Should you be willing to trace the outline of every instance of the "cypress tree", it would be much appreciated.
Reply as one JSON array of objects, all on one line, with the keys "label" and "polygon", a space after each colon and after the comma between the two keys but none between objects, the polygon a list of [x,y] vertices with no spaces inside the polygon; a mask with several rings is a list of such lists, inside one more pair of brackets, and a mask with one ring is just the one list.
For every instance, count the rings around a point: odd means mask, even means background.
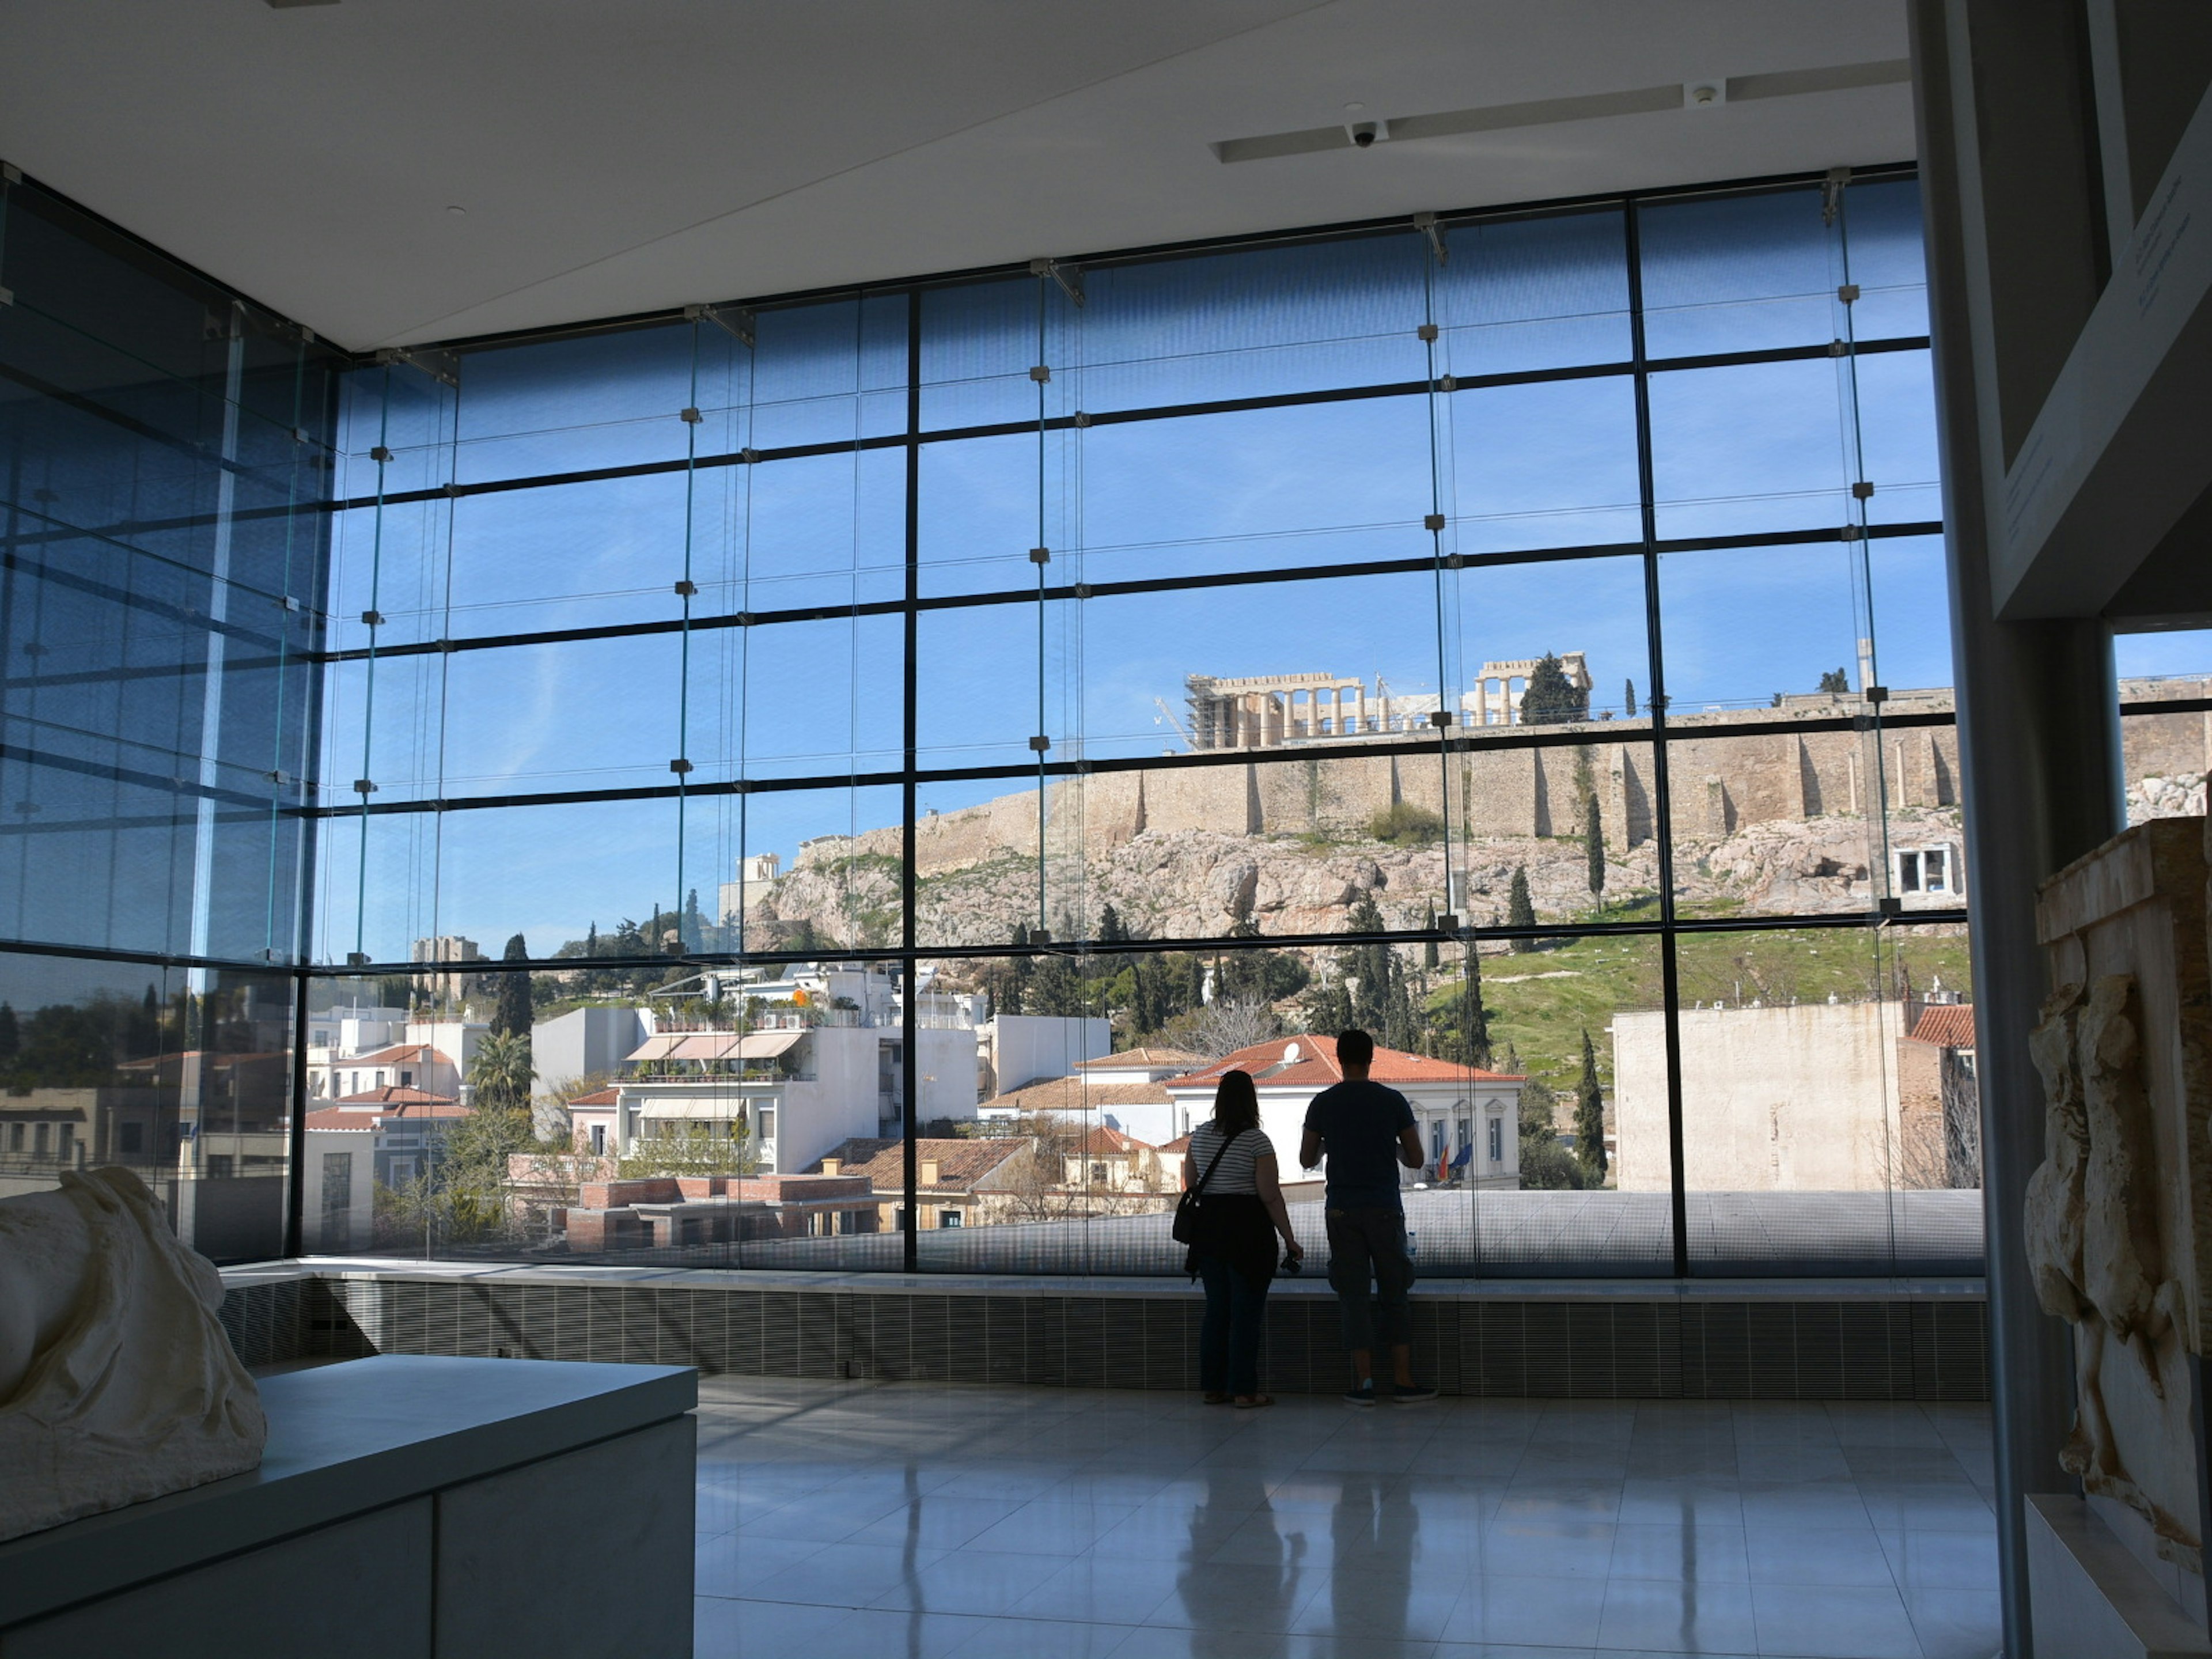
[{"label": "cypress tree", "polygon": [[1634,718],[1638,712],[1636,692],[1632,678],[1626,680],[1625,705],[1625,715],[1629,718]]},{"label": "cypress tree", "polygon": [[1609,1164],[1604,1143],[1603,1103],[1591,1038],[1586,1026],[1582,1031],[1582,1070],[1577,1093],[1576,1123],[1576,1155],[1589,1187],[1602,1186]]},{"label": "cypress tree", "polygon": [[[1526,867],[1517,866],[1511,879],[1509,893],[1507,926],[1517,927],[1530,927],[1536,923],[1527,877]],[[1536,948],[1533,939],[1519,938],[1512,941],[1511,949],[1516,953],[1526,953]]]},{"label": "cypress tree", "polygon": [[[490,1024],[492,1031],[498,1035],[517,1036],[528,1041],[532,1023],[530,975],[525,970],[504,972],[500,977],[498,997]],[[528,952],[524,936],[519,933],[509,938],[502,954],[502,960],[512,963],[527,961]]]},{"label": "cypress tree", "polygon": [[1595,899],[1601,896],[1606,884],[1606,858],[1600,804],[1594,790],[1586,799],[1584,832],[1586,845],[1588,888]]},{"label": "cypress tree", "polygon": [[1547,653],[1528,674],[1519,705],[1521,724],[1527,725],[1553,724],[1585,720],[1588,716],[1588,692],[1573,685],[1565,676],[1562,662],[1555,653]]},{"label": "cypress tree", "polygon": [[[1432,972],[1440,966],[1440,957],[1437,942],[1433,937],[1425,942],[1423,948],[1423,966]],[[1433,932],[1437,924],[1437,915],[1432,900],[1427,903],[1424,922],[1424,927]]]}]

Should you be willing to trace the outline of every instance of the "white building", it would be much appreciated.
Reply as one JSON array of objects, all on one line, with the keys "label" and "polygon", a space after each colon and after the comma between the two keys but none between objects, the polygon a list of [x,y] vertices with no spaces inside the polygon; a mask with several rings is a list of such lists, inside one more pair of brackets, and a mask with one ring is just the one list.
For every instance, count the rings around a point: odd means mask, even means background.
[{"label": "white building", "polygon": [[[773,979],[725,980],[713,988],[712,1000],[738,1000],[746,1011],[745,1030],[659,1029],[624,1059],[613,1108],[605,1121],[609,1152],[629,1157],[641,1138],[703,1127],[748,1136],[764,1174],[803,1171],[843,1140],[898,1133],[904,1119],[903,987],[896,970],[877,965],[814,963]],[[925,977],[915,1010],[917,1121],[972,1120],[977,1112],[977,1040],[969,1000],[930,993]],[[579,1118],[586,1136],[599,1121],[597,1109]]]},{"label": "white building", "polygon": [[304,1248],[314,1254],[343,1254],[370,1247],[375,1186],[404,1187],[432,1170],[438,1139],[468,1109],[419,1090],[388,1086],[307,1112],[303,1127],[305,1155],[302,1227]]},{"label": "white building", "polygon": [[[1371,1079],[1404,1094],[1411,1105],[1430,1161],[1424,1171],[1401,1170],[1403,1184],[1437,1184],[1441,1167],[1449,1169],[1450,1180],[1473,1188],[1515,1189],[1519,1186],[1517,1103],[1523,1076],[1494,1073],[1378,1047],[1370,1073]],[[1254,1076],[1262,1125],[1274,1146],[1281,1179],[1291,1182],[1305,1177],[1297,1162],[1307,1107],[1316,1094],[1344,1079],[1332,1036],[1303,1034],[1242,1048],[1201,1070],[1169,1080],[1164,1085],[1175,1105],[1176,1140],[1211,1117],[1218,1080],[1228,1070],[1243,1069]]]}]

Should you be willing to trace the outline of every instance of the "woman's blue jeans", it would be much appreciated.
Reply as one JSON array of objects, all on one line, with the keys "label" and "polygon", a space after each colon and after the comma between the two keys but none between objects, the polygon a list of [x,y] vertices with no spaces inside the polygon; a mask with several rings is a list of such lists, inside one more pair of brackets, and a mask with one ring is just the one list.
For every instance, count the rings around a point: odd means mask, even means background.
[{"label": "woman's blue jeans", "polygon": [[1200,1249],[1196,1257],[1206,1296],[1206,1309],[1200,1336],[1200,1382],[1203,1392],[1251,1395],[1259,1393],[1259,1352],[1268,1289],[1231,1267],[1224,1256]]}]

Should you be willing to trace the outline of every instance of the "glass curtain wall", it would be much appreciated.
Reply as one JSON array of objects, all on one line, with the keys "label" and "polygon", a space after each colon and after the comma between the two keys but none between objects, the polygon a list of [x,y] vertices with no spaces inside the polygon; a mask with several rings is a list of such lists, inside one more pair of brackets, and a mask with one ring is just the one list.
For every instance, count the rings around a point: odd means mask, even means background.
[{"label": "glass curtain wall", "polygon": [[285,1249],[286,1156],[311,839],[305,814],[315,776],[323,542],[338,358],[301,330],[176,264],[7,169],[0,173],[0,1195],[53,1189],[66,1174],[118,1164],[145,1182],[184,1238],[218,1261],[269,1257]]},{"label": "glass curtain wall", "polygon": [[1428,1275],[1975,1272],[1980,1261],[1961,843],[1916,183],[1896,170],[1036,267],[386,357],[345,377],[333,530],[316,910],[316,1117],[371,1135],[405,1051],[422,1102],[493,1149],[474,1195],[380,1178],[331,1248],[997,1271],[1175,1272],[1167,1224],[1186,1138],[1224,1066],[1254,1072],[1297,1212],[1319,1246],[1318,1188],[1295,1168],[1298,1125],[1347,1024],[1371,1030],[1431,1155],[1406,1196]]}]

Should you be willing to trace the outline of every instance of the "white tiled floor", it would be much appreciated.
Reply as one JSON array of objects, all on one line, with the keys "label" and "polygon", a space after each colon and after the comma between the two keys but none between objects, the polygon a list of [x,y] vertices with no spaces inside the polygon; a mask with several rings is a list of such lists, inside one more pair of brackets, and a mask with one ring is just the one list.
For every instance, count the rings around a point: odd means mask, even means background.
[{"label": "white tiled floor", "polygon": [[1495,1659],[1692,1653],[1878,1659],[1986,1659],[1999,1642],[1984,1407],[1459,1401],[1357,1412],[1330,1400],[1288,1398],[1271,1411],[1242,1413],[1161,1395],[715,1379],[702,1383],[697,1529],[697,1654],[781,1659]]}]

